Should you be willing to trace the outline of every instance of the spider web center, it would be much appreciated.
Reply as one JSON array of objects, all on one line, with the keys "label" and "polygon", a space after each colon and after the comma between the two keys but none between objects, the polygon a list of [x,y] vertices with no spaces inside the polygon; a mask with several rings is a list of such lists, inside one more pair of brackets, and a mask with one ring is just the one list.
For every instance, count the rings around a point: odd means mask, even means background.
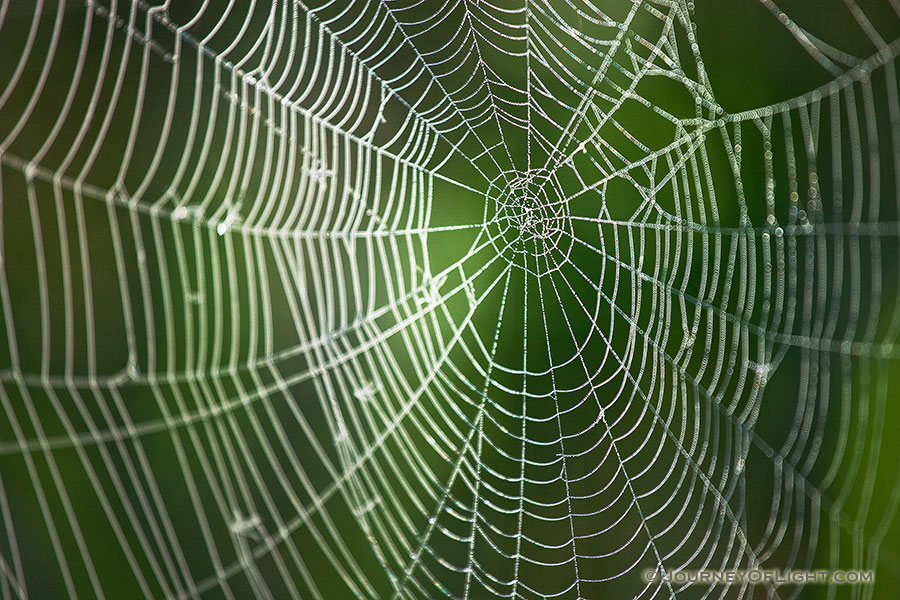
[{"label": "spider web center", "polygon": [[507,262],[536,276],[544,276],[556,270],[568,260],[573,244],[573,232],[568,203],[557,182],[550,172],[542,170],[504,172],[491,182],[486,196],[484,224],[493,247]]}]

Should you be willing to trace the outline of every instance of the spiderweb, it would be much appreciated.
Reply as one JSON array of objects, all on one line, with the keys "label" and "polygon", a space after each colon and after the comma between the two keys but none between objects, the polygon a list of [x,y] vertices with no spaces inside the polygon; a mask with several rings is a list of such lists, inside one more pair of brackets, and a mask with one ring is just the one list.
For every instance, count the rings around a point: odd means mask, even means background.
[{"label": "spiderweb", "polygon": [[[0,589],[3,597],[515,598],[889,596],[900,572],[897,524],[897,387],[900,125],[895,59],[900,52],[900,6],[895,1],[821,6],[746,0],[716,9],[682,1],[498,0],[57,2],[19,3],[0,1],[0,334]],[[641,578],[645,569],[874,569],[875,586],[714,585]],[[759,57],[735,49],[772,45],[791,54],[760,67],[770,75],[796,65],[782,87],[794,92],[755,103],[750,77]]]}]

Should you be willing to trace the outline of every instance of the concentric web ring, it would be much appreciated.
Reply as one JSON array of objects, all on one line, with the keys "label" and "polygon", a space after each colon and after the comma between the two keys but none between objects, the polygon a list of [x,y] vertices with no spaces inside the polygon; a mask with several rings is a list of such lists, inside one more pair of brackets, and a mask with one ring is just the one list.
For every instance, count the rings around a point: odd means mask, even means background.
[{"label": "concentric web ring", "polygon": [[[897,402],[900,325],[900,109],[896,65],[900,49],[900,6],[892,0],[804,3],[740,0],[714,7],[684,1],[498,0],[49,1],[0,3],[0,589],[3,598],[703,598],[892,597],[900,576]],[[684,582],[667,572],[756,570],[872,571],[871,585]]]}]

